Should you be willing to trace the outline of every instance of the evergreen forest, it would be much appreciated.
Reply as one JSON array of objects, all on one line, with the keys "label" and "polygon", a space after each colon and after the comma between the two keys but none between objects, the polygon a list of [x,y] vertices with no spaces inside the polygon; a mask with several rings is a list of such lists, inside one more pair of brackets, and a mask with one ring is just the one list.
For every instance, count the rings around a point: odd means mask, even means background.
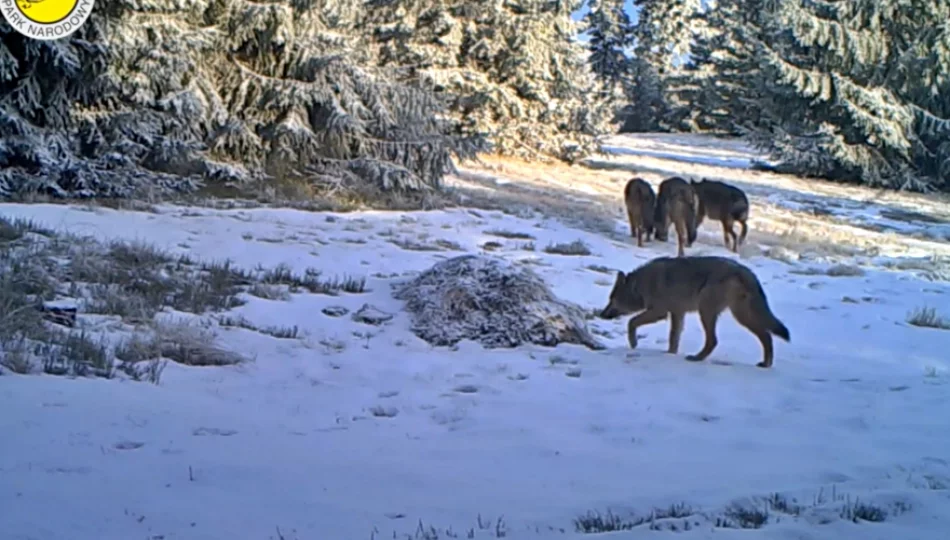
[{"label": "evergreen forest", "polygon": [[743,138],[768,155],[781,171],[827,181],[922,192],[950,191],[950,3],[945,0],[287,0],[95,0],[92,17],[70,37],[47,41],[28,39],[0,20],[0,197],[11,198],[38,193],[55,197],[131,197],[192,192],[206,186],[237,186],[280,181],[302,182],[319,190],[352,189],[404,192],[437,191],[458,162],[486,153],[574,163],[597,152],[602,136],[622,132],[681,132]]}]

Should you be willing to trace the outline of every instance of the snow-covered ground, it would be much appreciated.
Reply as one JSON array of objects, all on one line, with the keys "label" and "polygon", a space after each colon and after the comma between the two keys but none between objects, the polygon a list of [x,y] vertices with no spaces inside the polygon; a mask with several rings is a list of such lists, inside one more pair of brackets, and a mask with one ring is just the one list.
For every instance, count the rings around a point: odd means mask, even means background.
[{"label": "snow-covered ground", "polygon": [[647,157],[732,168],[746,169],[752,167],[756,162],[771,163],[758,154],[748,145],[736,140],[720,139],[704,136],[697,136],[690,134],[668,134],[651,133],[647,134],[632,134],[617,135],[608,139],[602,148],[605,152],[622,156],[632,156]]},{"label": "snow-covered ground", "polygon": [[[909,272],[823,272],[821,264],[786,263],[756,255],[743,259],[761,278],[773,309],[791,331],[791,343],[777,341],[775,366],[769,371],[753,367],[762,355],[757,340],[726,315],[719,320],[719,349],[701,365],[665,354],[667,323],[647,327],[636,352],[626,347],[625,321],[590,321],[609,349],[596,352],[573,346],[489,350],[464,342],[455,350],[431,347],[410,333],[410,318],[390,293],[391,285],[443,259],[498,241],[494,255],[531,265],[561,297],[591,309],[604,307],[616,269],[629,270],[654,256],[675,254],[675,242],[638,248],[541,217],[523,218],[482,210],[326,214],[280,209],[217,210],[160,206],[155,213],[64,206],[1,204],[0,216],[30,218],[48,226],[105,239],[143,240],[203,259],[229,259],[244,267],[287,265],[367,278],[367,293],[334,295],[294,294],[288,301],[247,297],[248,303],[233,310],[259,326],[298,326],[298,339],[280,339],[245,329],[217,328],[219,342],[254,359],[231,368],[169,365],[160,384],[5,373],[0,378],[0,519],[5,540],[215,539],[580,538],[574,519],[609,512],[632,530],[608,535],[619,540],[682,532],[684,538],[907,539],[944,539],[950,527],[950,332],[907,325],[908,311],[927,305],[949,310],[950,283],[922,280]],[[352,312],[367,303],[396,316],[379,327],[323,314],[323,307],[344,306]],[[545,245],[581,239],[592,248],[589,257],[547,254]],[[688,316],[681,346],[683,356],[701,348],[702,332],[695,314]],[[757,514],[769,508],[767,522],[757,531],[722,527],[755,521]],[[886,513],[882,522],[848,520],[854,509],[869,518],[876,507]],[[697,244],[691,253],[727,254],[718,243]],[[534,238],[511,239],[491,232],[514,231]],[[443,246],[441,251],[406,250],[411,245]]]},{"label": "snow-covered ground", "polygon": [[807,182],[807,189],[802,189],[806,181],[792,176],[762,173],[748,170],[755,162],[771,163],[768,159],[741,141],[690,134],[637,134],[611,136],[603,147],[610,157],[589,160],[637,170],[655,171],[666,175],[686,174],[728,181],[746,191],[753,203],[773,205],[780,208],[833,218],[839,221],[874,231],[889,231],[946,242],[950,240],[950,207],[943,195],[911,198],[888,192],[864,190],[862,196],[854,197],[857,190],[827,182]]}]

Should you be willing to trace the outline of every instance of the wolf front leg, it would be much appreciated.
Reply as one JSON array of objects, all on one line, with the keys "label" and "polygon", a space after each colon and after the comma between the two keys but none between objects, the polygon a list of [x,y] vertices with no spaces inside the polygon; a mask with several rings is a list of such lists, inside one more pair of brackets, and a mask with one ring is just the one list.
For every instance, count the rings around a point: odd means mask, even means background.
[{"label": "wolf front leg", "polygon": [[668,341],[668,348],[667,352],[671,354],[677,354],[681,335],[683,330],[685,314],[671,311],[669,315],[670,319],[670,329]]},{"label": "wolf front leg", "polygon": [[667,311],[652,309],[643,312],[631,318],[628,323],[628,342],[631,348],[636,348],[638,341],[636,332],[638,327],[659,322],[667,317]]}]

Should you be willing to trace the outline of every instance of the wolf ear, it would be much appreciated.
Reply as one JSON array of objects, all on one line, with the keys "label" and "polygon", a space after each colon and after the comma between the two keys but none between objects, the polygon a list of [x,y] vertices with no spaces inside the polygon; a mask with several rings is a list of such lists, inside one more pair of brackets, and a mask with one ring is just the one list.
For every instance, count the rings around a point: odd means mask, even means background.
[{"label": "wolf ear", "polygon": [[626,276],[625,276],[624,272],[618,270],[617,272],[615,284],[616,283],[618,284],[623,282],[624,281]]}]

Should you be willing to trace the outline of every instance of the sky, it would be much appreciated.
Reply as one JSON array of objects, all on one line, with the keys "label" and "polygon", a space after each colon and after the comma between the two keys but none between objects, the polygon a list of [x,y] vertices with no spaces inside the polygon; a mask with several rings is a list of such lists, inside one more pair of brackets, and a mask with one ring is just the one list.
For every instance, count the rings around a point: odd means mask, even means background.
[{"label": "sky", "polygon": [[[638,16],[639,8],[633,5],[633,0],[625,0],[625,9],[631,21],[634,25],[638,20]],[[589,13],[589,3],[585,1],[581,8],[574,13],[572,17],[575,21],[579,21]],[[577,36],[578,41],[585,43],[589,41],[589,34],[586,32],[580,32]],[[678,64],[687,60],[689,56],[688,54],[674,59],[674,64]],[[710,0],[701,0],[701,4],[703,8],[707,8],[710,4]]]},{"label": "sky", "polygon": [[[625,0],[625,10],[631,18],[632,22],[636,20],[638,10],[633,4],[633,0]],[[573,16],[574,20],[579,20],[585,16],[589,11],[589,7],[588,2],[585,1],[581,8],[575,12]]]},{"label": "sky", "polygon": [[[633,0],[625,0],[625,10],[633,23],[637,22],[638,17],[638,9],[633,4]],[[588,3],[585,1],[581,8],[573,14],[572,18],[577,21],[581,20],[589,11]],[[585,42],[589,39],[587,33],[583,33],[578,36],[578,39]]]}]

